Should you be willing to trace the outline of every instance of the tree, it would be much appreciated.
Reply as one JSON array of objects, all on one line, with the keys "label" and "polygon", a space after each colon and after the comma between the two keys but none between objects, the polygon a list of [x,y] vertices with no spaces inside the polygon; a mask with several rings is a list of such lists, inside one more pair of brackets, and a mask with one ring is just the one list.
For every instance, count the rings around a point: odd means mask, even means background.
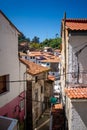
[{"label": "tree", "polygon": [[30,45],[30,49],[36,50],[34,49],[40,49],[41,47],[39,43],[33,43],[31,44]]},{"label": "tree", "polygon": [[46,39],[41,43],[42,45],[42,47],[48,46],[49,47],[56,48],[60,49],[61,39],[62,38],[55,38],[53,39]]},{"label": "tree", "polygon": [[58,37],[58,33],[57,32],[55,36],[56,36],[57,39]]},{"label": "tree", "polygon": [[39,43],[39,37],[35,36],[34,37],[32,40],[32,43]]},{"label": "tree", "polygon": [[30,38],[25,38],[27,37],[23,34],[19,36],[18,39],[19,44],[22,42],[28,42],[29,43],[30,42]]}]

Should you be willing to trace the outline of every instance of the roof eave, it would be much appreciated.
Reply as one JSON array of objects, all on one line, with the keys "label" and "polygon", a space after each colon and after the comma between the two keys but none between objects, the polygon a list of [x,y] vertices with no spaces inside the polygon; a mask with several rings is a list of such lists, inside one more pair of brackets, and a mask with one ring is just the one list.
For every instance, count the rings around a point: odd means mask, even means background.
[{"label": "roof eave", "polygon": [[39,74],[48,72],[49,71],[51,70],[45,70],[41,72],[35,73],[29,72],[27,69],[27,73],[33,76],[39,75]]},{"label": "roof eave", "polygon": [[77,99],[71,99],[71,102],[87,102],[87,99],[85,98],[80,98],[82,99],[75,98]]},{"label": "roof eave", "polygon": [[0,12],[5,18],[9,23],[9,24],[17,30],[18,34],[18,35],[22,35],[22,34],[17,28],[7,17],[0,9]]}]

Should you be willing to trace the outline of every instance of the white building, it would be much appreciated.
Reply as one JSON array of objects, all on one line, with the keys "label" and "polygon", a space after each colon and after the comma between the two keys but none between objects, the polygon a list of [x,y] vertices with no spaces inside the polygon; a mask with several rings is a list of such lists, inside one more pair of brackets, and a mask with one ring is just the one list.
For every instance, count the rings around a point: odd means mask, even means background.
[{"label": "white building", "polygon": [[[61,86],[63,98],[63,102],[65,105],[66,114],[67,120],[67,124],[68,130],[86,130],[87,128],[87,117],[86,119],[85,114],[87,111],[86,109],[87,105],[87,73],[86,69],[87,65],[87,57],[86,59],[87,51],[87,19],[63,19],[62,22],[61,30],[62,38],[62,53],[61,72]],[[66,92],[65,90],[66,87]]]},{"label": "white building", "polygon": [[[25,93],[25,83],[23,82],[19,82],[17,81],[24,80],[25,76],[24,78],[26,67],[19,62],[18,55],[18,35],[22,34],[20,32],[11,22],[3,13],[4,12],[0,11],[0,114],[1,116],[5,116],[15,118],[19,118],[20,120],[24,119],[24,117],[25,109],[23,104],[25,100],[24,101]],[[22,70],[21,72],[21,68],[22,66]],[[22,108],[21,106],[22,104]],[[19,113],[20,111],[20,115]]]}]

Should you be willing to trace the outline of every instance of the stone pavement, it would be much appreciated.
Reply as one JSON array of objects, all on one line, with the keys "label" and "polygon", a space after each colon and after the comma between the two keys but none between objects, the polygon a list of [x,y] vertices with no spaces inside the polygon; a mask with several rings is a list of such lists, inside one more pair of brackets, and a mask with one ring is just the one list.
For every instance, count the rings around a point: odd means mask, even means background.
[{"label": "stone pavement", "polygon": [[50,122],[50,109],[47,109],[42,115],[40,119],[39,119],[37,123],[37,128],[36,126],[35,130],[39,130],[48,123]]}]

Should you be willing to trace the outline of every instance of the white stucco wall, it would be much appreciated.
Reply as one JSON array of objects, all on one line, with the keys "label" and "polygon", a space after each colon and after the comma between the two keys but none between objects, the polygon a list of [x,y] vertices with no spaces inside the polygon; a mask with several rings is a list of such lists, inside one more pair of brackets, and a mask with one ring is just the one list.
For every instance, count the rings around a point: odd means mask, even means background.
[{"label": "white stucco wall", "polygon": [[67,103],[66,101],[66,114],[68,121],[68,126],[69,130],[87,130],[87,115],[86,117],[87,109],[87,100],[80,100],[82,99],[78,100],[78,99],[73,101],[72,99],[72,102],[69,98]]},{"label": "white stucco wall", "polygon": [[[69,52],[68,55],[68,71],[67,69],[68,73],[77,72],[78,72],[78,65],[77,65],[79,62],[79,71],[81,72],[79,78],[80,76],[79,81],[81,83],[87,83],[87,82],[85,79],[84,81],[84,77],[86,79],[87,77],[86,73],[83,77],[82,71],[83,72],[85,69],[86,71],[87,63],[87,57],[86,59],[87,55],[87,47],[84,47],[86,48],[83,47],[87,45],[87,33],[85,36],[84,32],[82,35],[79,35],[79,34],[75,36],[76,35],[72,36],[69,36],[69,38],[68,43],[69,41],[68,45],[69,43],[68,52]],[[71,82],[76,83],[77,81],[77,77],[76,79],[74,74],[72,77],[72,74],[69,74],[68,77],[68,82]],[[84,48],[79,54],[78,55],[78,59],[77,56],[74,54],[77,52],[81,49]]]},{"label": "white stucco wall", "polygon": [[[18,51],[18,33],[16,29],[11,25],[10,24],[7,20],[8,19],[5,19],[1,13],[0,15],[0,76],[9,74],[10,78],[10,81],[18,81],[20,77],[19,74],[19,66]],[[20,89],[19,87],[20,83],[18,82],[12,82],[14,83],[10,83],[10,85],[9,92],[8,92],[4,94],[0,94],[0,107],[1,107],[16,97],[20,93]]]}]

